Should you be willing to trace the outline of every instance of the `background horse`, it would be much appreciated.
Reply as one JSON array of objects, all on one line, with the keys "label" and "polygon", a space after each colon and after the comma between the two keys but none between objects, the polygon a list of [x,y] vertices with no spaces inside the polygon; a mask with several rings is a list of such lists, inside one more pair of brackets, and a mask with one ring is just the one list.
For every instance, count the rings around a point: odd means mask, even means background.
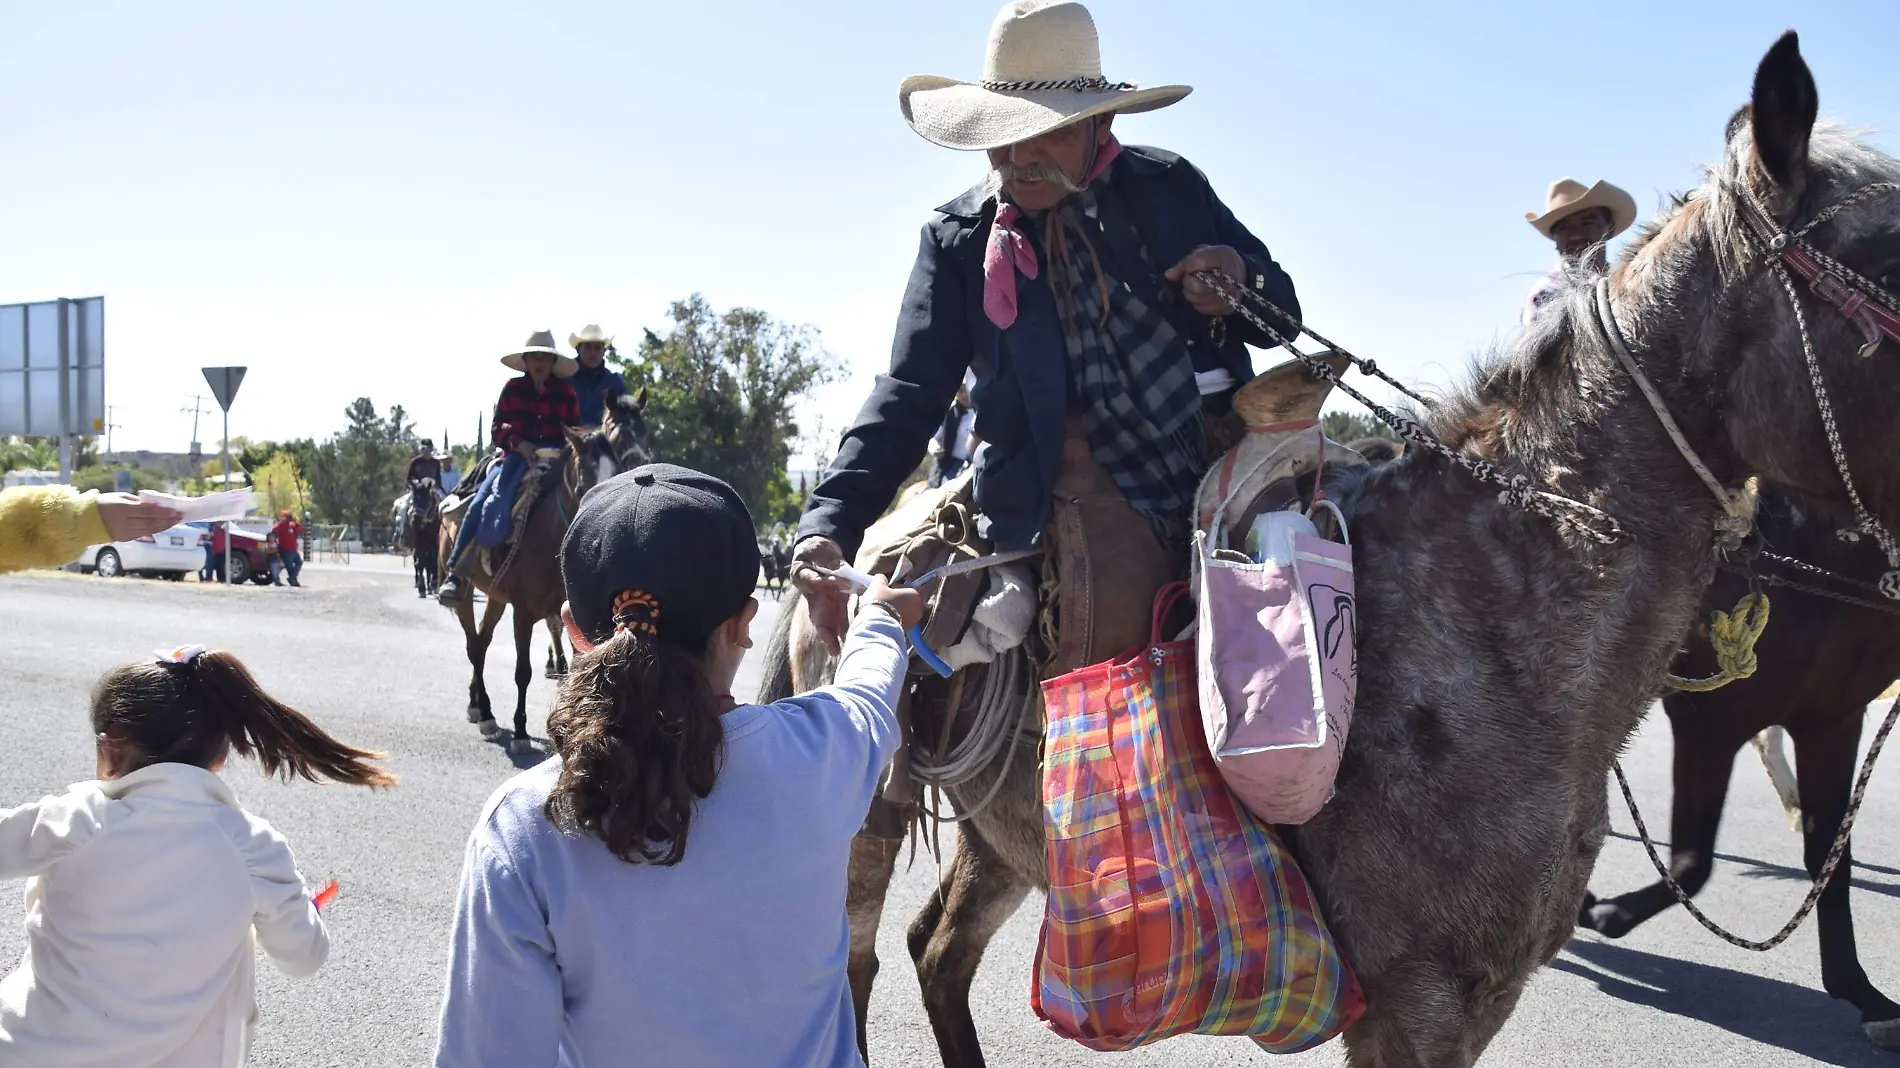
[{"label": "background horse", "polygon": [[[1581,288],[1550,304],[1513,347],[1421,419],[1450,455],[1411,447],[1385,466],[1331,471],[1326,491],[1348,516],[1358,578],[1361,655],[1357,706],[1331,801],[1311,820],[1285,833],[1367,998],[1367,1011],[1344,1035],[1354,1068],[1466,1068],[1481,1055],[1514,1009],[1526,981],[1572,937],[1590,873],[1608,830],[1607,773],[1655,698],[1714,577],[1718,502],[1681,454],[1617,353],[1626,344],[1692,447],[1726,486],[1752,475],[1845,500],[1842,454],[1850,457],[1860,497],[1888,524],[1900,518],[1900,426],[1889,415],[1900,388],[1889,367],[1900,342],[1865,360],[1857,324],[1781,278],[1760,259],[1766,242],[1750,221],[1758,207],[1785,234],[1834,212],[1809,240],[1819,251],[1883,278],[1900,277],[1900,234],[1893,227],[1900,163],[1815,119],[1818,95],[1793,33],[1768,50],[1756,73],[1752,104],[1731,119],[1723,163],[1625,249],[1599,302]],[[969,986],[987,941],[1031,889],[1047,887],[1037,771],[1012,744],[953,800],[967,813],[1000,778],[995,798],[961,826],[950,871],[910,931],[909,946],[944,1064],[984,1064],[969,1008]],[[861,1022],[875,970],[874,936],[898,843],[859,837],[849,877],[850,977]],[[768,686],[822,681],[825,665],[796,602],[770,646]],[[1524,501],[1558,509],[1543,492],[1586,501],[1600,512],[1563,509],[1565,524],[1530,512]],[[1823,436],[1813,377],[1825,381],[1837,438]],[[1511,493],[1452,465],[1485,461]],[[1030,693],[1014,725],[1033,724]]]},{"label": "background horse", "polygon": [[[1663,700],[1674,738],[1673,803],[1669,848],[1671,875],[1693,896],[1711,877],[1716,840],[1736,752],[1752,736],[1770,726],[1782,726],[1794,744],[1806,871],[1817,879],[1849,805],[1866,708],[1900,673],[1900,608],[1871,587],[1887,565],[1871,539],[1855,546],[1841,542],[1834,533],[1850,523],[1839,509],[1783,494],[1764,494],[1757,518],[1765,549],[1865,581],[1859,590],[1762,560],[1754,565],[1771,580],[1785,579],[1858,597],[1874,607],[1862,607],[1772,584],[1763,587],[1773,603],[1768,625],[1756,647],[1756,674],[1709,693],[1669,693]],[[1823,988],[1861,1011],[1863,1032],[1879,1048],[1900,1051],[1900,1007],[1872,985],[1858,958],[1849,898],[1852,863],[1850,847],[1816,905]],[[1678,902],[1674,893],[1662,881],[1602,902],[1586,894],[1579,924],[1614,939]],[[1745,575],[1724,569],[1703,603],[1704,614],[1731,610],[1751,586]],[[1704,623],[1673,670],[1680,675],[1699,679],[1717,671]]]},{"label": "background horse", "polygon": [[433,596],[439,587],[438,554],[441,520],[435,480],[425,477],[412,490],[407,500],[401,527],[404,545],[412,554],[415,583],[419,598]]},{"label": "background horse", "polygon": [[[518,693],[509,751],[528,754],[533,748],[527,731],[526,696],[531,676],[530,646],[536,625],[557,619],[565,596],[559,561],[559,547],[581,498],[593,486],[615,474],[650,462],[644,391],[637,397],[621,397],[607,407],[601,428],[585,433],[571,431],[547,477],[556,482],[540,491],[500,577],[477,573],[470,581],[486,595],[484,611],[478,624],[471,595],[456,605],[455,612],[464,632],[466,651],[472,669],[467,716],[487,739],[499,733],[484,679],[485,655],[501,615],[512,604],[516,658],[515,681]],[[458,521],[444,521],[438,546],[444,554],[452,547]]]}]

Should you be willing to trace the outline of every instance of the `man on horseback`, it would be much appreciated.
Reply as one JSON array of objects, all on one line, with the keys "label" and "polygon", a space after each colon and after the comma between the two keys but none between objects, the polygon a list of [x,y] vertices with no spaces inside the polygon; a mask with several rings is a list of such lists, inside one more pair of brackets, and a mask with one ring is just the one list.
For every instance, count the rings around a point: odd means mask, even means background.
[{"label": "man on horseback", "polygon": [[[1216,269],[1297,317],[1294,284],[1259,241],[1224,207],[1198,169],[1169,151],[1119,144],[1110,129],[1117,113],[1156,110],[1188,96],[1187,85],[1140,89],[1102,77],[1093,18],[1080,3],[1018,0],[1003,7],[994,23],[982,82],[916,75],[900,86],[900,108],[913,131],[941,147],[988,153],[991,177],[932,213],[902,306],[891,361],[816,488],[800,525],[793,577],[808,596],[814,623],[833,649],[845,626],[846,585],[820,573],[845,561],[918,463],[970,368],[978,435],[988,445],[973,475],[980,530],[998,550],[1045,549],[1044,566],[1055,568],[1059,650],[1049,650],[1056,671],[1104,659],[1147,637],[1152,596],[1185,569],[1191,505],[1199,479],[1232,430],[1231,394],[1254,375],[1246,344],[1273,345],[1194,273]],[[1088,582],[1089,569],[1114,568],[1114,583]]]},{"label": "man on horseback", "polygon": [[442,484],[442,469],[441,458],[435,454],[432,439],[424,438],[421,443],[419,451],[410,461],[407,474],[407,485],[413,491],[426,480],[439,490]]},{"label": "man on horseback", "polygon": [[605,366],[605,358],[613,339],[597,325],[589,324],[577,334],[571,334],[569,339],[578,359],[579,369],[569,380],[579,398],[579,427],[591,429],[601,425],[606,405],[629,392],[621,375]]},{"label": "man on horseback", "polygon": [[1637,213],[1635,202],[1629,193],[1601,179],[1588,187],[1568,176],[1549,185],[1544,213],[1526,212],[1526,221],[1555,244],[1561,259],[1532,289],[1520,318],[1527,326],[1539,308],[1565,290],[1570,273],[1580,268],[1599,275],[1608,272],[1606,243],[1633,224]]},{"label": "man on horseback", "polygon": [[466,596],[465,581],[475,559],[467,552],[472,539],[488,548],[501,543],[509,532],[516,489],[530,469],[542,462],[542,450],[558,450],[565,441],[565,428],[579,423],[580,415],[577,395],[566,379],[576,374],[577,361],[558,352],[550,330],[532,333],[523,349],[502,357],[502,365],[523,373],[506,384],[496,405],[492,425],[493,442],[503,455],[501,462],[492,465],[464,512],[446,568],[450,573],[437,595],[442,605],[453,606]]}]

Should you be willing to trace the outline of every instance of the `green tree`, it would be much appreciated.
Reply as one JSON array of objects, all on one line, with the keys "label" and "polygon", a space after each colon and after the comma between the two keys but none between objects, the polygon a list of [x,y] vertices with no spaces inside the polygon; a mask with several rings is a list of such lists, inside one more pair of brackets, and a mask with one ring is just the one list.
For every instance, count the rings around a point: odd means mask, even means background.
[{"label": "green tree", "polygon": [[1383,423],[1367,414],[1334,411],[1325,413],[1321,416],[1321,425],[1326,437],[1342,444],[1348,444],[1363,438],[1374,437],[1397,441],[1399,436]]},{"label": "green tree", "polygon": [[654,457],[721,477],[735,488],[761,527],[795,519],[803,502],[786,471],[799,430],[793,414],[798,403],[842,374],[841,362],[823,348],[816,328],[779,322],[763,311],[741,307],[718,313],[702,296],[697,293],[671,306],[672,329],[663,337],[648,330],[632,357],[615,357],[632,391],[648,391]]},{"label": "green tree", "polygon": [[291,452],[280,450],[272,453],[268,459],[247,468],[252,474],[251,484],[258,509],[267,517],[274,519],[283,511],[288,510],[300,516],[305,512],[309,495],[308,486],[303,480],[295,457]]},{"label": "green tree", "polygon": [[74,471],[72,482],[75,488],[84,491],[114,492],[117,488],[116,471],[125,470],[131,474],[133,490],[164,490],[167,481],[157,472],[137,465],[118,465],[110,466],[96,464]]},{"label": "green tree", "polygon": [[371,398],[358,398],[345,409],[346,427],[320,445],[296,441],[282,449],[290,454],[308,484],[310,501],[327,521],[354,524],[359,530],[386,520],[391,501],[402,491],[407,464],[417,445],[413,423],[400,405],[392,406],[386,415],[379,415]]},{"label": "green tree", "polygon": [[11,437],[0,441],[0,472],[19,470],[56,470],[58,466],[58,449],[56,443],[43,438],[29,438]]}]

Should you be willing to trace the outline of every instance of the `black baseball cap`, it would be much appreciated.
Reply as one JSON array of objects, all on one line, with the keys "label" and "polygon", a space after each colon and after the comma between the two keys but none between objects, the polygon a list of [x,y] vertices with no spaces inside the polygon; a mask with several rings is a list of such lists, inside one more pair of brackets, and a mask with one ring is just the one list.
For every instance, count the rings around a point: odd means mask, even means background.
[{"label": "black baseball cap", "polygon": [[701,651],[715,628],[740,612],[757,587],[760,563],[751,516],[737,493],[721,479],[671,464],[650,464],[623,473],[597,485],[584,496],[561,547],[561,563],[569,610],[577,627],[591,642],[600,643],[613,636],[617,622],[634,625],[662,640]]}]

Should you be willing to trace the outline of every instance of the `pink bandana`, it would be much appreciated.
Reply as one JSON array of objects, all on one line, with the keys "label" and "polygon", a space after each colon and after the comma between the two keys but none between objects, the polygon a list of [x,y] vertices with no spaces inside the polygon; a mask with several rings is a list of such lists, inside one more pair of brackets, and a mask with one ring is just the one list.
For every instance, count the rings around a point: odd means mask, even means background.
[{"label": "pink bandana", "polygon": [[[1000,329],[1010,328],[1017,316],[1016,272],[1031,280],[1038,276],[1039,268],[1034,251],[1028,239],[1016,226],[1021,216],[1020,209],[999,198],[999,202],[984,258],[983,307],[988,318]],[[1122,150],[1119,142],[1112,136],[1103,146],[1084,184],[1091,183],[1105,171]]]}]

